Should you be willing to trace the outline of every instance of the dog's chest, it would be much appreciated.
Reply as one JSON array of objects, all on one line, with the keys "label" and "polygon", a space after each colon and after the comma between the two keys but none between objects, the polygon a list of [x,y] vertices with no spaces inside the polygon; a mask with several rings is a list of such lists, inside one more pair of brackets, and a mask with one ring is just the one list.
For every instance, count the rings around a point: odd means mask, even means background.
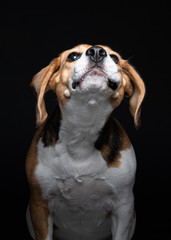
[{"label": "dog's chest", "polygon": [[36,175],[41,186],[43,192],[43,196],[48,200],[59,199],[63,201],[67,202],[68,205],[73,205],[77,206],[81,203],[84,204],[88,204],[92,201],[99,199],[101,199],[105,196],[113,194],[113,189],[110,185],[108,177],[110,177],[108,171],[106,164],[99,151],[95,149],[91,152],[93,153],[87,157],[87,159],[74,160],[67,152],[66,148],[60,143],[54,147],[50,147],[44,148],[40,140],[38,147],[38,159],[39,163],[36,169]]},{"label": "dog's chest", "polygon": [[[38,160],[39,162],[36,168],[36,175],[42,190],[43,197],[48,200],[49,209],[53,217],[54,224],[59,228],[62,235],[67,231],[67,233],[74,230],[79,231],[78,234],[82,232],[91,230],[94,231],[100,228],[104,233],[106,235],[110,228],[109,219],[106,220],[106,214],[111,210],[110,199],[114,198],[115,194],[114,188],[109,182],[110,175],[108,172],[107,166],[99,151],[95,150],[86,160],[82,161],[73,160],[66,151],[65,147],[60,143],[55,147],[50,147],[44,148],[40,140],[38,147]],[[74,234],[73,238],[75,238]]]},{"label": "dog's chest", "polygon": [[79,239],[80,233],[82,237],[86,234],[90,239],[98,239],[100,235],[104,240],[110,233],[110,228],[111,220],[109,216],[113,209],[117,209],[118,204],[120,204],[121,194],[126,186],[132,186],[135,170],[135,157],[132,147],[130,150],[121,153],[121,166],[118,168],[108,168],[107,165],[100,152],[94,148],[90,155],[85,159],[80,159],[74,160],[69,154],[64,144],[62,143],[57,143],[55,147],[44,147],[41,139],[38,144],[38,164],[35,171],[36,176],[42,190],[42,195],[48,202],[50,212],[53,217],[53,221],[60,231],[57,231],[58,237],[67,235],[66,238],[71,236],[71,239]]},{"label": "dog's chest", "polygon": [[[98,233],[102,231],[105,237],[110,230],[110,220],[106,217],[111,208],[111,199],[116,198],[115,187],[110,182],[110,178],[112,178],[112,173],[107,167],[106,163],[102,157],[99,151],[95,150],[86,160],[78,162],[77,160],[73,160],[66,151],[65,147],[60,143],[55,147],[44,148],[40,140],[38,147],[38,159],[39,163],[36,169],[36,175],[42,190],[43,197],[48,200],[49,209],[53,217],[54,224],[61,230],[57,233],[63,235],[67,232],[78,231],[78,235],[86,231],[90,231],[92,236],[94,231],[98,229]],[[73,235],[73,239],[77,236]]]}]

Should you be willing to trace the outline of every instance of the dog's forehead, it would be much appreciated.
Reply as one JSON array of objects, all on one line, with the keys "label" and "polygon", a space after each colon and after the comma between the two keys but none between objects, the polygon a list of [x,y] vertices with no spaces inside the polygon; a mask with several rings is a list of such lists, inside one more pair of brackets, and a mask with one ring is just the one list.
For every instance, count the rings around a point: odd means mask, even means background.
[{"label": "dog's forehead", "polygon": [[68,51],[74,51],[85,52],[88,48],[92,47],[92,45],[86,44],[82,44],[78,45]]}]

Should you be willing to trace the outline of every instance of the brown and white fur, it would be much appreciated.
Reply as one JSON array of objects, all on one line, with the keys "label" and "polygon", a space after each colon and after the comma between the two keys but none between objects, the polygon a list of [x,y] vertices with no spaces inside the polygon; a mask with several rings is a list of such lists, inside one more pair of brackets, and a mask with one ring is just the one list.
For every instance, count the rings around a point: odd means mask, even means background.
[{"label": "brown and white fur", "polygon": [[[144,97],[145,91],[144,83],[132,66],[117,53],[108,47],[99,45],[94,46],[82,44],[64,52],[36,75],[33,79],[31,85],[37,93],[37,130],[28,153],[26,163],[26,171],[31,193],[29,205],[27,212],[27,220],[30,233],[35,240],[50,240],[54,239],[61,240],[130,240],[133,236],[135,224],[134,198],[132,189],[134,183],[136,167],[136,160],[133,148],[127,135],[118,121],[114,119],[111,113],[121,102],[125,95],[129,100],[129,108],[134,120],[137,129],[140,122],[140,107]],[[44,99],[45,93],[51,89],[55,92],[57,99],[57,107],[55,113],[51,117],[47,117]]]}]

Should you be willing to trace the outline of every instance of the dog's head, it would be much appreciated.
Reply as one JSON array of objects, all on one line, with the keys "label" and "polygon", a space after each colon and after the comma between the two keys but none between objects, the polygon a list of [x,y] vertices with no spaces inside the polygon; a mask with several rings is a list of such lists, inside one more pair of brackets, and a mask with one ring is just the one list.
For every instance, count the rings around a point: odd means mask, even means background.
[{"label": "dog's head", "polygon": [[41,124],[46,120],[47,116],[44,99],[44,95],[48,90],[52,89],[56,94],[61,106],[66,104],[75,96],[79,96],[86,99],[89,94],[103,94],[108,98],[113,108],[116,108],[121,102],[124,96],[129,98],[130,111],[134,119],[135,126],[138,128],[140,123],[140,108],[145,92],[145,86],[140,76],[135,70],[127,61],[122,59],[120,55],[108,47],[100,45],[96,45],[94,46],[82,44],[64,52],[58,57],[53,60],[48,66],[42,69],[39,73],[35,75],[30,85],[34,88],[38,96],[37,107],[37,125]]}]

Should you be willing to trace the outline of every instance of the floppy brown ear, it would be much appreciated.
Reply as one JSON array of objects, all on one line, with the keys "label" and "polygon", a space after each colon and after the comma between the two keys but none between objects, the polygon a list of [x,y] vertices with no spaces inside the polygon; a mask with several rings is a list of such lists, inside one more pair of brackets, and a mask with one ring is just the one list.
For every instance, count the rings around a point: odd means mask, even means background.
[{"label": "floppy brown ear", "polygon": [[44,68],[34,76],[30,85],[30,86],[34,88],[35,92],[37,93],[37,97],[36,116],[36,125],[39,126],[45,121],[47,117],[47,113],[45,105],[44,96],[47,91],[51,89],[49,82],[54,72],[59,68],[60,64],[60,58],[56,58],[46,67]]},{"label": "floppy brown ear", "polygon": [[126,60],[122,60],[121,63],[121,65],[123,73],[123,78],[125,79],[127,87],[126,88],[126,94],[130,97],[129,100],[129,107],[131,114],[134,118],[134,123],[136,128],[139,128],[140,124],[141,105],[145,94],[145,86],[143,81],[139,75],[135,70]]}]

